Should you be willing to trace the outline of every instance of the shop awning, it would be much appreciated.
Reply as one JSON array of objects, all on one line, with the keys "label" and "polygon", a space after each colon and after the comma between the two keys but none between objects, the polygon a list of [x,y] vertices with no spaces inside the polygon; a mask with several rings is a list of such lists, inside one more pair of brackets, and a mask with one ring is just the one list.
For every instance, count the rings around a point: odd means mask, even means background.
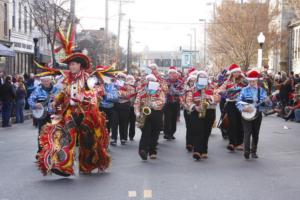
[{"label": "shop awning", "polygon": [[7,57],[14,57],[15,56],[15,52],[11,49],[1,44],[0,45],[0,56]]}]

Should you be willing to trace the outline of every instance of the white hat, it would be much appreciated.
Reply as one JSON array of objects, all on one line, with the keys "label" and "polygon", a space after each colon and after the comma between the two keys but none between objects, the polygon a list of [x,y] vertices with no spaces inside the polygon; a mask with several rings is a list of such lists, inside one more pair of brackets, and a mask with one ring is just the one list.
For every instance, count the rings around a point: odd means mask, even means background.
[{"label": "white hat", "polygon": [[158,67],[156,63],[151,63],[148,67],[148,68],[153,69],[158,69]]},{"label": "white hat", "polygon": [[134,76],[130,75],[127,75],[126,79],[126,83],[130,85],[134,85],[135,84],[135,80]]},{"label": "white hat", "polygon": [[40,80],[44,80],[48,79],[52,80],[54,78],[51,76],[42,76],[41,75]]},{"label": "white hat", "polygon": [[170,66],[172,67],[169,67],[168,74],[172,72],[180,73],[176,70],[178,69],[174,66]]},{"label": "white hat", "polygon": [[121,72],[120,71],[117,75],[117,77],[121,77],[126,78],[127,76],[125,73]]},{"label": "white hat", "polygon": [[188,75],[187,82],[188,82],[192,79],[197,79],[197,76],[195,75],[190,75],[189,77]]},{"label": "white hat", "polygon": [[199,76],[203,75],[201,76],[205,76],[201,78],[208,78],[208,75],[206,71],[202,70],[201,70],[199,71],[198,71],[197,75]]},{"label": "white hat", "polygon": [[151,81],[157,81],[157,78],[152,74],[150,74],[146,76],[146,80]]}]

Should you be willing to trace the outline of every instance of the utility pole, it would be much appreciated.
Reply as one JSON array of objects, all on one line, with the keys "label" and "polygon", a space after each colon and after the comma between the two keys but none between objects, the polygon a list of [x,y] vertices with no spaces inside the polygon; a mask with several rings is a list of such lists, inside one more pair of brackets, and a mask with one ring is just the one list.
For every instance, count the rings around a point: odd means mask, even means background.
[{"label": "utility pole", "polygon": [[120,49],[120,45],[121,23],[123,14],[122,11],[122,6],[124,2],[124,4],[128,3],[132,3],[135,1],[127,0],[119,0],[119,12],[118,16],[119,14],[118,23],[118,28],[117,43],[116,60],[118,69],[120,69],[120,52],[121,54]]},{"label": "utility pole", "polygon": [[206,19],[199,19],[200,22],[204,22],[204,46],[203,44],[204,48],[203,46],[204,53],[203,51],[204,57],[204,67],[206,67],[206,36],[207,32],[206,34],[207,30],[206,25],[207,24]]},{"label": "utility pole", "polygon": [[197,42],[196,35],[196,28],[193,28],[194,34],[194,51],[193,58],[194,62],[193,60],[194,64],[195,66],[196,64],[196,57],[197,47],[196,40]]},{"label": "utility pole", "polygon": [[108,7],[109,9],[109,0],[105,0],[105,35],[104,50],[104,54],[103,59],[104,59],[103,61],[104,65],[108,65],[108,60],[109,56],[108,53],[110,48],[110,44],[108,36],[109,31],[108,26],[109,20],[108,15],[109,11]]},{"label": "utility pole", "polygon": [[120,32],[121,28],[122,12],[122,2],[123,1],[119,0],[119,12],[118,17],[119,15],[118,22],[118,27],[117,42],[117,48],[116,55],[117,53],[116,57],[117,67],[119,69],[121,68],[120,63],[121,65],[120,60]]},{"label": "utility pole", "polygon": [[206,25],[206,19],[204,22],[204,67],[206,67],[206,37],[207,31],[206,28],[207,30]]},{"label": "utility pole", "polygon": [[132,59],[131,46],[131,28],[132,30],[131,23],[131,19],[129,19],[128,30],[128,38],[127,53],[127,70],[130,75],[132,73],[131,69],[132,65],[131,67],[132,62],[131,64]]},{"label": "utility pole", "polygon": [[76,19],[75,14],[75,0],[71,0],[70,3],[70,10],[71,20],[73,24],[75,21],[75,17]]}]

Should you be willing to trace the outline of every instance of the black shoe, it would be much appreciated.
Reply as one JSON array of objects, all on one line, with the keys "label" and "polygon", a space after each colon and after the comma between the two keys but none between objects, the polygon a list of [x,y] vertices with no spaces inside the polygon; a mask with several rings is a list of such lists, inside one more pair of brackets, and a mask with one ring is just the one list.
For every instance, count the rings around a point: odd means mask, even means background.
[{"label": "black shoe", "polygon": [[188,152],[192,152],[193,148],[193,146],[191,145],[187,145],[186,148]]},{"label": "black shoe", "polygon": [[139,154],[142,160],[145,160],[143,161],[147,160],[147,154],[145,150],[141,150],[140,149]]},{"label": "black shoe", "polygon": [[134,141],[134,138],[130,138],[130,141]]},{"label": "black shoe", "polygon": [[117,146],[117,141],[116,140],[112,140],[110,143],[111,146]]},{"label": "black shoe", "polygon": [[168,140],[172,140],[172,137],[167,135],[166,136],[165,134],[164,139]]},{"label": "black shoe", "polygon": [[150,159],[154,160],[158,157],[157,156],[156,154],[152,154],[148,157],[150,157]]},{"label": "black shoe", "polygon": [[247,161],[250,157],[250,154],[248,153],[244,153],[244,156]]},{"label": "black shoe", "polygon": [[255,159],[259,158],[257,154],[256,153],[252,153],[251,156],[251,157]]},{"label": "black shoe", "polygon": [[228,150],[233,151],[234,151],[234,146],[232,145],[228,145],[227,148]]},{"label": "black shoe", "polygon": [[173,140],[177,139],[174,137],[176,136],[174,136],[169,137]]},{"label": "black shoe", "polygon": [[121,145],[125,145],[126,144],[126,140],[121,140]]},{"label": "black shoe", "polygon": [[201,156],[200,153],[196,152],[193,153],[193,158],[198,161],[199,160],[201,160]]}]

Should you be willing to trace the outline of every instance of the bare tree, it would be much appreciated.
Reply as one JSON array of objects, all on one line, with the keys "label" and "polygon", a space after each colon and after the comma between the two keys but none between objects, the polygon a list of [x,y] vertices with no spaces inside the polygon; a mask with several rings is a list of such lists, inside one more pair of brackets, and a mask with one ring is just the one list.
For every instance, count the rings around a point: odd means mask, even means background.
[{"label": "bare tree", "polygon": [[287,3],[291,6],[292,10],[293,8],[296,14],[298,19],[300,18],[300,1],[298,0],[286,0],[286,4]]},{"label": "bare tree", "polygon": [[50,44],[52,55],[53,67],[55,64],[55,54],[56,34],[61,26],[65,26],[71,22],[71,16],[69,11],[64,8],[68,7],[70,0],[23,0],[22,2],[28,6],[31,14],[34,20],[35,24],[39,29],[46,37],[49,44]]},{"label": "bare tree", "polygon": [[253,0],[246,2],[248,3],[240,4],[233,0],[225,0],[219,7],[218,5],[215,21],[209,25],[208,29],[209,37],[209,55],[215,67],[219,68],[223,68],[230,65],[232,63],[238,63],[245,71],[251,66],[256,66],[258,44],[257,41],[257,37],[260,32],[263,32],[266,37],[266,41],[264,46],[265,52],[276,45],[278,45],[279,35],[276,31],[276,24],[272,22],[278,14],[278,3],[275,7],[271,7],[268,2],[263,3],[259,0]]}]

